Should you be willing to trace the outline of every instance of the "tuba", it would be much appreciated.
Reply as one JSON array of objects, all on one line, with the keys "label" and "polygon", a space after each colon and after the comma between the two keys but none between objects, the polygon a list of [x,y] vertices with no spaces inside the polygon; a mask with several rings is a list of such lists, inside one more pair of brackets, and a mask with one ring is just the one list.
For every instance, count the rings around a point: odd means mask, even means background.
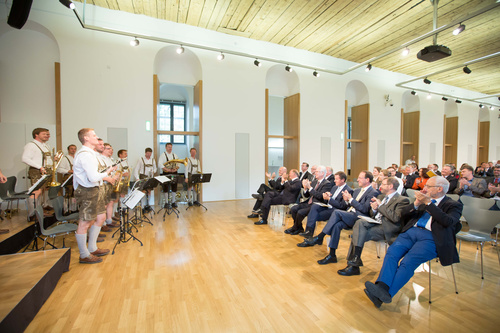
[{"label": "tuba", "polygon": [[50,184],[48,185],[51,187],[56,187],[61,185],[61,183],[57,182],[56,173],[57,168],[62,160],[62,158],[64,155],[64,153],[60,150],[53,156],[52,175],[52,180]]},{"label": "tuba", "polygon": [[166,167],[168,165],[176,163],[181,163],[185,165],[186,167],[188,163],[188,159],[187,157],[184,159],[174,159],[170,160],[165,163],[164,162],[164,167]]}]

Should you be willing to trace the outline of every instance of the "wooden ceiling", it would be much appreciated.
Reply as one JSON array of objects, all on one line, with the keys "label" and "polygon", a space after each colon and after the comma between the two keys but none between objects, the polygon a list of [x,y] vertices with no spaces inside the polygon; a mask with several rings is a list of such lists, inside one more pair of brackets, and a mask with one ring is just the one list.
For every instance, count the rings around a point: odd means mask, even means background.
[{"label": "wooden ceiling", "polygon": [[[433,30],[433,3],[429,0],[157,0],[86,0],[87,4],[144,15],[225,33],[278,44],[323,54],[359,63],[366,61]],[[417,59],[415,54],[424,47],[433,44],[432,36],[410,46],[410,55],[403,57],[399,51],[371,63],[374,67],[418,77],[446,69],[500,51],[500,4],[494,9],[463,22],[466,26],[465,31],[455,37],[452,33],[452,28],[439,33],[437,42],[452,49],[452,56],[430,63]],[[433,82],[438,82],[490,95],[500,93],[500,56],[470,65],[472,73],[468,75],[463,72],[461,67],[428,77]],[[438,0],[438,27],[454,22],[480,9],[498,2],[494,0]]]}]

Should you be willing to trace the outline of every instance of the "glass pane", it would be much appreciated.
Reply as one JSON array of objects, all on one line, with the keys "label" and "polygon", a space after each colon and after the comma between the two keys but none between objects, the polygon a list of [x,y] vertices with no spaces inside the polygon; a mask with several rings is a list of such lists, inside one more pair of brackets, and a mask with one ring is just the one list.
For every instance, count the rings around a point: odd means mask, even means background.
[{"label": "glass pane", "polygon": [[174,135],[173,138],[173,143],[184,143],[184,136],[182,135]]},{"label": "glass pane", "polygon": [[184,131],[184,119],[182,119],[174,118],[174,131]]},{"label": "glass pane", "polygon": [[158,105],[158,117],[170,117],[170,105],[168,104],[162,104]]},{"label": "glass pane", "polygon": [[274,172],[278,175],[278,169],[283,165],[284,147],[284,139],[274,138],[270,138],[268,142],[268,169],[267,171],[272,174]]},{"label": "glass pane", "polygon": [[174,105],[174,118],[184,118],[184,114],[185,106],[183,105]]},{"label": "glass pane", "polygon": [[159,143],[161,144],[165,144],[171,142],[170,139],[171,141],[170,135],[160,134],[158,135]]},{"label": "glass pane", "polygon": [[163,118],[158,118],[158,130],[171,130],[171,124],[170,117],[161,117]]}]

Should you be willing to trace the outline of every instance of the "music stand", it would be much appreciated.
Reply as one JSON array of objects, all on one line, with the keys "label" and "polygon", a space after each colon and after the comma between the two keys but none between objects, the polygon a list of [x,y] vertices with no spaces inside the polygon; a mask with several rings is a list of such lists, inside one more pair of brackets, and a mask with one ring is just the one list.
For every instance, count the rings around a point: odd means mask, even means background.
[{"label": "music stand", "polygon": [[[174,213],[176,214],[177,218],[179,218],[179,210],[174,207],[173,204],[170,199],[172,191],[172,183],[174,178],[177,183],[179,182],[179,175],[174,174],[170,174],[168,175],[164,175],[156,177],[155,177],[162,185],[166,183],[167,185],[167,200],[164,205],[157,213],[158,213],[162,210],[165,209],[165,211],[163,215],[163,221],[165,221],[165,216]],[[171,177],[173,178],[168,178]]]},{"label": "music stand", "polygon": [[[47,182],[51,177],[51,175],[47,174],[45,174],[34,184],[29,188],[26,194],[30,196],[32,195],[33,197],[34,208],[36,209],[36,203],[35,196],[34,192],[42,188]],[[33,238],[31,240],[28,245],[24,248],[22,252],[24,252],[29,249],[34,251],[38,251],[37,239],[42,237],[39,236],[38,229],[36,225],[40,221],[36,222],[35,223],[35,229]],[[30,245],[33,247],[30,249]]]},{"label": "music stand", "polygon": [[[64,188],[65,193],[65,198],[67,202],[67,212],[70,212],[70,209],[71,195],[69,191],[71,189],[69,188],[73,186],[73,174],[72,174],[62,183],[61,188]],[[69,195],[66,196],[66,193],[67,194]]]},{"label": "music stand", "polygon": [[[191,179],[190,186],[192,186],[191,191],[195,192],[194,191],[194,185],[197,184],[206,183],[210,182],[212,174],[210,173],[200,173],[198,174],[193,174],[191,175]],[[206,207],[197,200],[193,202],[193,206],[189,206],[185,209],[187,210],[191,207],[197,206],[198,207],[202,207],[206,209],[204,210],[208,210]]]},{"label": "music stand", "polygon": [[[118,230],[113,233],[112,239],[118,231],[120,233],[118,239],[113,248],[112,254],[114,254],[116,246],[120,243],[125,243],[132,239],[137,240],[143,247],[143,243],[131,233],[130,221],[128,219],[128,213],[129,209],[134,209],[139,202],[145,194],[137,189],[136,189],[131,192],[124,198],[123,202],[126,207],[119,209],[120,215],[120,226]],[[126,238],[128,234],[130,237]]]}]

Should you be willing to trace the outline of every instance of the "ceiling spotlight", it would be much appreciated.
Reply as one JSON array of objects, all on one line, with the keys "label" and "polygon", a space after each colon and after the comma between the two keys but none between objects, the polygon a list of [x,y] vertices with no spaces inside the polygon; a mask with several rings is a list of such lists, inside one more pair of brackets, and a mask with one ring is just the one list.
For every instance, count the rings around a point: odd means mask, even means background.
[{"label": "ceiling spotlight", "polygon": [[316,70],[313,72],[313,76],[315,77],[319,77],[320,75]]},{"label": "ceiling spotlight", "polygon": [[463,69],[464,73],[469,74],[472,72],[471,69],[468,68],[468,66],[465,66]]},{"label": "ceiling spotlight", "polygon": [[130,45],[135,47],[139,45],[140,43],[138,39],[136,38],[134,38],[134,39],[130,41]]},{"label": "ceiling spotlight", "polygon": [[494,107],[492,106],[490,106],[490,110],[494,110]]},{"label": "ceiling spotlight", "polygon": [[182,45],[181,45],[176,49],[176,53],[179,54],[185,53],[184,52],[185,50],[184,49]]},{"label": "ceiling spotlight", "polygon": [[432,97],[433,96],[429,93],[428,92],[427,99],[431,99]]},{"label": "ceiling spotlight", "polygon": [[444,101],[448,101],[448,98],[447,98],[443,96],[442,99]]},{"label": "ceiling spotlight", "polygon": [[483,104],[479,104],[480,109],[481,108],[484,108],[484,105]]},{"label": "ceiling spotlight", "polygon": [[366,72],[368,72],[372,69],[372,65],[370,64],[368,64],[365,69]]},{"label": "ceiling spotlight", "polygon": [[261,62],[260,62],[256,59],[255,58],[254,64],[255,66],[260,67],[261,67]]},{"label": "ceiling spotlight", "polygon": [[425,84],[431,84],[431,81],[426,77],[423,81]]},{"label": "ceiling spotlight", "polygon": [[68,8],[73,10],[74,9],[76,8],[72,1],[68,0],[59,0],[59,2]]},{"label": "ceiling spotlight", "polygon": [[409,55],[410,50],[407,46],[404,50],[403,48],[402,55],[402,56],[406,56]]},{"label": "ceiling spotlight", "polygon": [[220,61],[224,60],[225,57],[223,53],[221,52],[217,57],[218,60]]},{"label": "ceiling spotlight", "polygon": [[456,99],[455,102],[458,103],[462,103],[462,101],[458,99]]},{"label": "ceiling spotlight", "polygon": [[454,30],[453,31],[453,35],[457,35],[461,33],[461,32],[465,30],[465,24],[464,26],[461,22],[460,25]]},{"label": "ceiling spotlight", "polygon": [[286,71],[290,72],[294,71],[293,70],[288,64],[285,68]]},{"label": "ceiling spotlight", "polygon": [[411,94],[415,96],[417,95],[417,92],[413,90],[412,92],[411,90]]}]

